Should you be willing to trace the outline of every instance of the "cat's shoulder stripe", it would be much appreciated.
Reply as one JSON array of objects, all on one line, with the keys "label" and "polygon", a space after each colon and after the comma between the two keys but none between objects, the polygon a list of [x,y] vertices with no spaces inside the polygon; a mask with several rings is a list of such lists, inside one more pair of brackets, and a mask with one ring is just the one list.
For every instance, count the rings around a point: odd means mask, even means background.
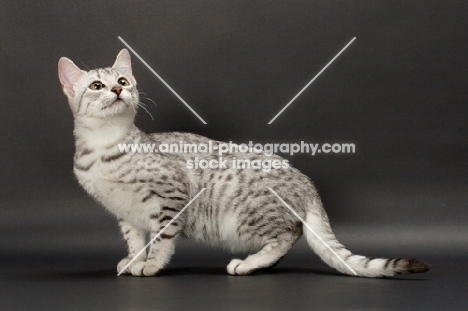
[{"label": "cat's shoulder stripe", "polygon": [[101,158],[102,162],[109,162],[114,161],[120,158],[126,154],[124,153],[118,153],[116,154],[115,154],[107,156],[102,156]]},{"label": "cat's shoulder stripe", "polygon": [[95,164],[95,161],[90,162],[88,165],[83,165],[79,164],[76,162],[74,162],[74,168],[78,169],[76,170],[85,171],[89,171],[91,167]]}]

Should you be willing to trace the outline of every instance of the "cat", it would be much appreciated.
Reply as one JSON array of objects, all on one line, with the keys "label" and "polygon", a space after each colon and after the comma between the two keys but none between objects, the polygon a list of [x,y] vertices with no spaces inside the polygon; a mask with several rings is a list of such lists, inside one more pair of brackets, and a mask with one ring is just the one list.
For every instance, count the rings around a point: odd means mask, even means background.
[{"label": "cat", "polygon": [[[221,143],[196,134],[176,132],[145,134],[133,124],[139,102],[137,83],[132,73],[131,56],[125,48],[118,55],[112,67],[87,71],[80,70],[70,59],[63,57],[58,62],[59,79],[74,117],[74,133],[76,149],[74,157],[74,172],[80,185],[109,211],[117,217],[122,234],[128,245],[128,255],[117,264],[117,272],[138,276],[156,276],[165,266],[174,252],[176,239],[181,235],[196,240],[224,246],[234,252],[247,251],[254,253],[243,260],[233,258],[226,268],[230,275],[248,275],[262,269],[274,266],[292,247],[303,233],[311,248],[330,266],[345,274],[367,277],[389,277],[399,274],[427,272],[429,268],[427,264],[419,260],[398,258],[390,259],[372,258],[353,254],[336,239],[316,188],[309,178],[293,167],[287,165],[268,171],[261,169],[241,169],[230,166],[221,168],[187,169],[187,161],[196,157],[206,159],[218,159],[218,153],[128,153],[118,148],[118,144],[149,144],[176,143],[206,144],[212,141],[217,147]],[[266,158],[284,161],[280,156],[232,152],[224,155],[227,159],[261,160]],[[147,250],[143,251],[149,234],[153,241]],[[196,195],[200,195],[184,211],[180,213]]]}]

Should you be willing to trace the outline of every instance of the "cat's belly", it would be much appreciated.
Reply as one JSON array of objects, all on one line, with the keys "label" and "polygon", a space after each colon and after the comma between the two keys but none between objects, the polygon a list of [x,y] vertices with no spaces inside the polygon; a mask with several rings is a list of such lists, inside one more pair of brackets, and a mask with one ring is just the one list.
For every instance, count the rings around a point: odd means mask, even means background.
[{"label": "cat's belly", "polygon": [[195,206],[193,208],[186,211],[187,215],[183,233],[187,238],[202,242],[216,246],[221,246],[233,252],[244,252],[258,250],[262,245],[253,241],[248,239],[239,232],[239,217],[234,213],[228,212],[224,212],[218,217],[213,217],[216,212],[214,207]]}]

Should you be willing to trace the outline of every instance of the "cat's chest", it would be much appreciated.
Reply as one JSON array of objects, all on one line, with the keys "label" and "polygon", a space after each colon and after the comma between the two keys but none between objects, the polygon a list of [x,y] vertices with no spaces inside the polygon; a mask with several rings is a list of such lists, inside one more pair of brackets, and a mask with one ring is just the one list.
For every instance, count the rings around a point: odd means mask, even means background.
[{"label": "cat's chest", "polygon": [[165,190],[169,191],[168,196],[172,195],[170,185],[176,184],[182,190],[184,185],[177,183],[177,178],[182,178],[174,162],[162,159],[156,155],[121,153],[106,149],[100,152],[94,151],[81,156],[78,152],[75,158],[74,172],[79,182],[86,191],[100,202],[111,213],[134,224],[136,226],[148,230],[150,229],[150,215],[161,211],[160,195],[165,195]]},{"label": "cat's chest", "polygon": [[92,195],[97,195],[104,190],[111,191],[112,189],[111,185],[114,184],[122,183],[125,179],[124,171],[128,171],[129,175],[132,172],[131,157],[130,155],[124,154],[112,155],[112,153],[100,150],[94,151],[77,151],[74,158],[74,172],[80,184]]},{"label": "cat's chest", "polygon": [[135,182],[135,167],[130,154],[125,154],[120,155],[110,152],[101,152],[97,151],[87,156],[75,156],[74,172],[79,182],[88,193],[100,201],[106,208],[119,217],[122,217],[138,209],[138,196],[142,186]]}]

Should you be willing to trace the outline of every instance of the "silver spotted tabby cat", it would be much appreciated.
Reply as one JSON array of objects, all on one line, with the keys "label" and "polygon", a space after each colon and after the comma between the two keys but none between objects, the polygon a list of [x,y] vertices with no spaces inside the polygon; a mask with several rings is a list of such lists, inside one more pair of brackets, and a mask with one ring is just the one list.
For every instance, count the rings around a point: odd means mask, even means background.
[{"label": "silver spotted tabby cat", "polygon": [[[261,169],[240,169],[230,166],[214,169],[187,169],[187,161],[196,157],[209,160],[218,158],[218,153],[138,153],[122,152],[118,144],[166,144],[184,142],[195,144],[220,143],[192,133],[143,133],[133,124],[139,101],[139,97],[128,51],[124,49],[118,55],[113,67],[85,71],[81,70],[69,59],[61,58],[58,65],[60,82],[74,116],[74,132],[76,143],[76,152],[74,158],[74,173],[85,190],[117,217],[124,238],[128,244],[128,256],[118,263],[117,271],[137,276],[155,276],[168,262],[174,250],[177,237],[182,235],[192,239],[225,246],[233,251],[250,251],[254,253],[243,260],[234,259],[227,265],[227,273],[234,275],[247,275],[261,269],[273,266],[286,254],[303,233],[312,249],[330,266],[345,274],[373,277],[393,276],[397,274],[426,272],[429,268],[424,262],[412,259],[389,259],[371,258],[353,254],[336,239],[315,187],[309,178],[291,166],[266,171]],[[228,159],[242,159],[253,160],[267,156],[254,153],[232,153],[223,155]],[[173,219],[201,190],[205,189],[179,217]],[[152,237],[158,236],[146,251],[140,252],[146,246],[148,233]],[[298,215],[293,214],[284,203],[288,204]],[[282,160],[279,156],[272,155],[268,158]],[[305,226],[297,216],[306,221]],[[159,234],[169,224],[167,228]]]}]

